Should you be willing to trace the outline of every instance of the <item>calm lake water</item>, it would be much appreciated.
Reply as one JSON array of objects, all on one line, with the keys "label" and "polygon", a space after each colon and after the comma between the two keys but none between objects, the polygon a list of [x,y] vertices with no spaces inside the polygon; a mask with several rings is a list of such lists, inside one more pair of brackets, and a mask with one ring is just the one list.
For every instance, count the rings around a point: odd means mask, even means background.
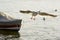
[{"label": "calm lake water", "polygon": [[[24,20],[22,21],[22,25],[20,31],[16,32],[18,31],[5,30],[0,30],[0,40],[60,40],[60,27],[59,29],[57,25],[56,27],[57,24],[54,23],[53,22],[50,24],[51,21],[54,21],[52,20],[51,19],[49,23],[48,19],[45,21],[41,20],[43,19],[37,21],[37,19],[35,20]],[[55,26],[53,25],[54,24],[55,24]],[[47,23],[47,21],[48,21],[48,22]],[[39,22],[40,22],[40,23],[39,24]]]}]

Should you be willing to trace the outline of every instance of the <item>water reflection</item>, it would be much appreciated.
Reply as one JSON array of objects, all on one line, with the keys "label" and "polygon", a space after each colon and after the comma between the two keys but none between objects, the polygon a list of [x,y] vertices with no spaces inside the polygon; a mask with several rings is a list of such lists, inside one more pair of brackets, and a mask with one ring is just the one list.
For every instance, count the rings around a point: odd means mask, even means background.
[{"label": "water reflection", "polygon": [[20,36],[20,33],[16,31],[8,30],[0,30],[0,40],[19,40]]}]

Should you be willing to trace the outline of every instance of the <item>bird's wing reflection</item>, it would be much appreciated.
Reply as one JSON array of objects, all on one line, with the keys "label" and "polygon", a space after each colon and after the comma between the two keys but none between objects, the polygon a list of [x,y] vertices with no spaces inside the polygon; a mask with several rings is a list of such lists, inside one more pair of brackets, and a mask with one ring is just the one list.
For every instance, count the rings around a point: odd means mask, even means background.
[{"label": "bird's wing reflection", "polygon": [[0,30],[0,40],[5,40],[10,39],[14,40],[12,39],[19,39],[20,37],[20,33],[16,31],[11,31],[13,30],[9,31],[11,30]]}]

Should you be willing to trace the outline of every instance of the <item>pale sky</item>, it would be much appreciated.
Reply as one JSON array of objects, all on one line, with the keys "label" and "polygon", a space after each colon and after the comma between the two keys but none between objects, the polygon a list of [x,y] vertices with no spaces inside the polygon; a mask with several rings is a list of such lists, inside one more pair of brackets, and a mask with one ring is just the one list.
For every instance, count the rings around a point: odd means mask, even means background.
[{"label": "pale sky", "polygon": [[36,10],[46,10],[51,9],[52,10],[56,8],[56,9],[60,9],[60,5],[59,7],[60,1],[58,0],[25,0],[27,1],[21,0],[0,0],[0,9],[2,10],[6,9],[4,10],[8,10],[12,11],[12,10],[16,11],[21,9],[25,10],[23,9]]}]

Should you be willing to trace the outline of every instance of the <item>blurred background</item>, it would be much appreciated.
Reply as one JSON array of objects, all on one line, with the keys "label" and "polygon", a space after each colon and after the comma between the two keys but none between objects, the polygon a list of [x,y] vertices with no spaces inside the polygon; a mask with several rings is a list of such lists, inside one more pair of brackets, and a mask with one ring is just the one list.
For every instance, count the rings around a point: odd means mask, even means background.
[{"label": "blurred background", "polygon": [[[11,40],[60,40],[60,5],[59,4],[60,4],[60,0],[0,0],[0,11],[5,12],[8,15],[12,16],[13,18],[15,18],[15,19],[22,19],[22,25],[20,31],[19,31],[20,36],[19,39],[11,39]],[[41,12],[47,12],[51,14],[55,14],[58,15],[56,18],[53,18],[54,17],[40,16],[40,15],[36,16],[36,20],[32,20],[30,19],[31,15],[28,14],[23,14],[19,12],[20,10],[32,10],[32,11],[41,11]],[[6,37],[3,35],[3,33],[0,32],[1,33],[1,38],[3,36]],[[45,21],[43,21],[43,17],[45,17],[46,19]],[[57,12],[55,12],[55,9],[57,9]],[[16,32],[18,36],[18,32]],[[10,35],[9,37],[13,35]],[[1,31],[4,32],[4,31]],[[12,34],[14,34],[12,33]],[[3,40],[5,40],[3,39]],[[10,33],[11,33],[11,32]],[[7,33],[6,34],[7,34]],[[16,35],[16,34],[15,34]],[[8,35],[7,35],[8,36]],[[1,39],[2,40],[2,39]],[[6,39],[7,40],[7,39]]]}]

